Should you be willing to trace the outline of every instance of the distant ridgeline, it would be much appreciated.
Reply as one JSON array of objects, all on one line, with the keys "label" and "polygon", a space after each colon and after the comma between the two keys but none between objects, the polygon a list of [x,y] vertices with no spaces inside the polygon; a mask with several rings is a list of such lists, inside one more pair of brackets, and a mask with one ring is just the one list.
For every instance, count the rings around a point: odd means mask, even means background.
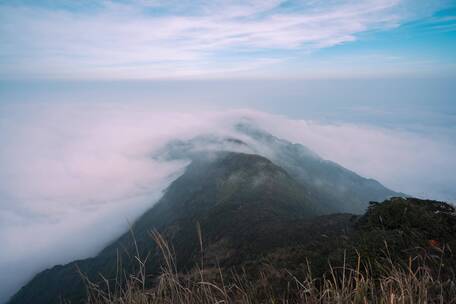
[{"label": "distant ridgeline", "polygon": [[444,203],[414,199],[388,189],[375,180],[364,178],[331,161],[324,160],[304,146],[287,142],[246,124],[240,124],[235,126],[240,138],[208,136],[201,136],[188,141],[176,141],[169,144],[155,157],[163,159],[191,159],[186,171],[169,186],[161,200],[137,220],[131,229],[104,249],[95,257],[51,268],[38,274],[10,300],[10,304],[27,303],[59,303],[62,299],[81,304],[87,299],[86,289],[80,273],[84,274],[93,282],[115,279],[120,267],[125,273],[136,272],[137,263],[132,256],[148,257],[146,268],[149,275],[148,286],[153,286],[162,264],[161,255],[150,233],[156,231],[172,244],[176,259],[176,268],[183,273],[190,271],[200,258],[201,247],[204,247],[205,266],[226,269],[243,267],[254,274],[262,270],[265,259],[271,264],[285,267],[298,276],[306,261],[310,261],[315,275],[322,274],[327,270],[328,260],[342,264],[344,256],[352,263],[355,250],[365,258],[374,259],[384,253],[386,242],[392,259],[405,260],[413,253],[420,254],[418,249],[454,243],[456,234],[455,208]]}]

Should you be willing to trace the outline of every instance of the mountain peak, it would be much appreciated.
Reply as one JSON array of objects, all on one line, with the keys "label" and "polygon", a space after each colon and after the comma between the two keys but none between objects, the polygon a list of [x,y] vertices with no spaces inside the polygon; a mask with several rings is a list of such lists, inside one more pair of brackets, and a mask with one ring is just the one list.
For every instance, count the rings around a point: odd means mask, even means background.
[{"label": "mountain peak", "polygon": [[[266,252],[303,241],[312,240],[312,231],[319,230],[323,235],[345,233],[345,227],[352,215],[317,217],[326,214],[351,211],[361,213],[371,200],[382,200],[395,194],[377,182],[362,177],[332,162],[324,161],[304,147],[275,137],[251,125],[238,125],[239,136],[218,136],[214,135],[200,136],[187,141],[172,141],[153,157],[161,160],[184,159],[191,160],[185,172],[168,187],[162,198],[136,221],[130,231],[121,236],[100,252],[96,257],[72,263],[45,271],[39,274],[12,299],[11,303],[58,303],[59,296],[77,302],[85,297],[83,282],[76,270],[76,266],[91,279],[97,279],[100,273],[107,277],[115,277],[118,260],[129,260],[130,254],[158,255],[156,244],[151,241],[151,231],[158,231],[172,243],[179,259],[177,264],[182,270],[193,266],[198,255],[199,241],[196,229],[197,224],[204,233],[204,244],[208,244],[205,252],[209,264],[217,263],[223,266],[235,265],[242,261],[253,259]],[[148,272],[153,274],[159,271],[159,260],[155,259],[148,267]],[[38,297],[36,291],[45,285],[49,292]],[[134,269],[134,262],[122,266],[128,271]]]},{"label": "mountain peak", "polygon": [[195,160],[209,158],[220,152],[232,152],[261,155],[286,171],[304,190],[308,194],[312,201],[317,202],[321,209],[329,212],[348,212],[360,214],[366,210],[369,201],[381,201],[392,196],[397,196],[401,194],[388,189],[376,180],[369,178],[365,178],[348,169],[334,162],[325,160],[308,148],[300,144],[293,143],[276,137],[258,127],[254,122],[244,119],[234,125],[235,133],[228,136],[222,136],[211,134],[196,137],[186,141],[173,141],[167,144],[155,157],[162,160],[183,159]]}]

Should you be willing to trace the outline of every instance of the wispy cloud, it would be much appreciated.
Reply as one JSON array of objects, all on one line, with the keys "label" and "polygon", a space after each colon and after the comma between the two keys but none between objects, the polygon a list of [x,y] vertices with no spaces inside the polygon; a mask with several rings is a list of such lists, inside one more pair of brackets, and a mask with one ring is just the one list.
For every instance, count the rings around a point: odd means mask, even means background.
[{"label": "wispy cloud", "polygon": [[240,66],[234,72],[249,70],[279,62],[292,56],[353,41],[362,32],[394,28],[413,17],[413,6],[399,0],[339,1],[286,1],[282,0],[218,1],[143,1],[125,2],[106,1],[92,2],[63,2],[55,6],[5,2],[0,5],[0,36],[2,46],[0,50],[0,64],[3,76],[19,75],[55,77],[101,77],[152,78],[193,76],[231,72],[233,65]]}]

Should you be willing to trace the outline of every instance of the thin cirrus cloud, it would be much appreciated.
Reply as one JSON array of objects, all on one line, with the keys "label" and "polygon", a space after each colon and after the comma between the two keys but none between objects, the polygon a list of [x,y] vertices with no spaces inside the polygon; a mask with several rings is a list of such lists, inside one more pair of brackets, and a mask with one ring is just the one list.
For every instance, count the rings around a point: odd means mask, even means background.
[{"label": "thin cirrus cloud", "polygon": [[415,2],[396,0],[342,1],[313,1],[251,0],[251,1],[117,1],[41,3],[8,1],[0,5],[0,17],[3,23],[0,29],[2,43],[0,64],[3,76],[16,77],[62,77],[169,78],[246,72],[295,60],[308,53],[357,40],[360,33],[396,28],[403,22],[430,14],[440,6],[436,4],[425,11]]}]

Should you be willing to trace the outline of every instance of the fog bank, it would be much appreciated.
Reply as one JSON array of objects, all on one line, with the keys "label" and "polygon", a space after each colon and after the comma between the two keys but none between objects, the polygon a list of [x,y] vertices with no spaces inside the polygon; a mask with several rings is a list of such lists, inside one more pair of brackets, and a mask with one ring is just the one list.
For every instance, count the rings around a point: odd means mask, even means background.
[{"label": "fog bank", "polygon": [[0,234],[0,302],[4,301],[37,272],[53,265],[87,257],[94,255],[109,242],[127,229],[129,224],[157,201],[168,184],[183,172],[187,161],[162,162],[150,157],[171,139],[188,139],[201,134],[212,133],[236,136],[232,127],[241,118],[249,118],[260,127],[279,137],[308,146],[322,157],[336,162],[366,177],[375,178],[391,189],[423,197],[456,201],[455,178],[456,164],[456,143],[445,134],[420,133],[362,124],[345,123],[331,124],[327,122],[294,119],[252,110],[208,111],[165,111],[146,103],[83,103],[79,102],[57,103],[38,102],[34,103],[0,103]]}]

